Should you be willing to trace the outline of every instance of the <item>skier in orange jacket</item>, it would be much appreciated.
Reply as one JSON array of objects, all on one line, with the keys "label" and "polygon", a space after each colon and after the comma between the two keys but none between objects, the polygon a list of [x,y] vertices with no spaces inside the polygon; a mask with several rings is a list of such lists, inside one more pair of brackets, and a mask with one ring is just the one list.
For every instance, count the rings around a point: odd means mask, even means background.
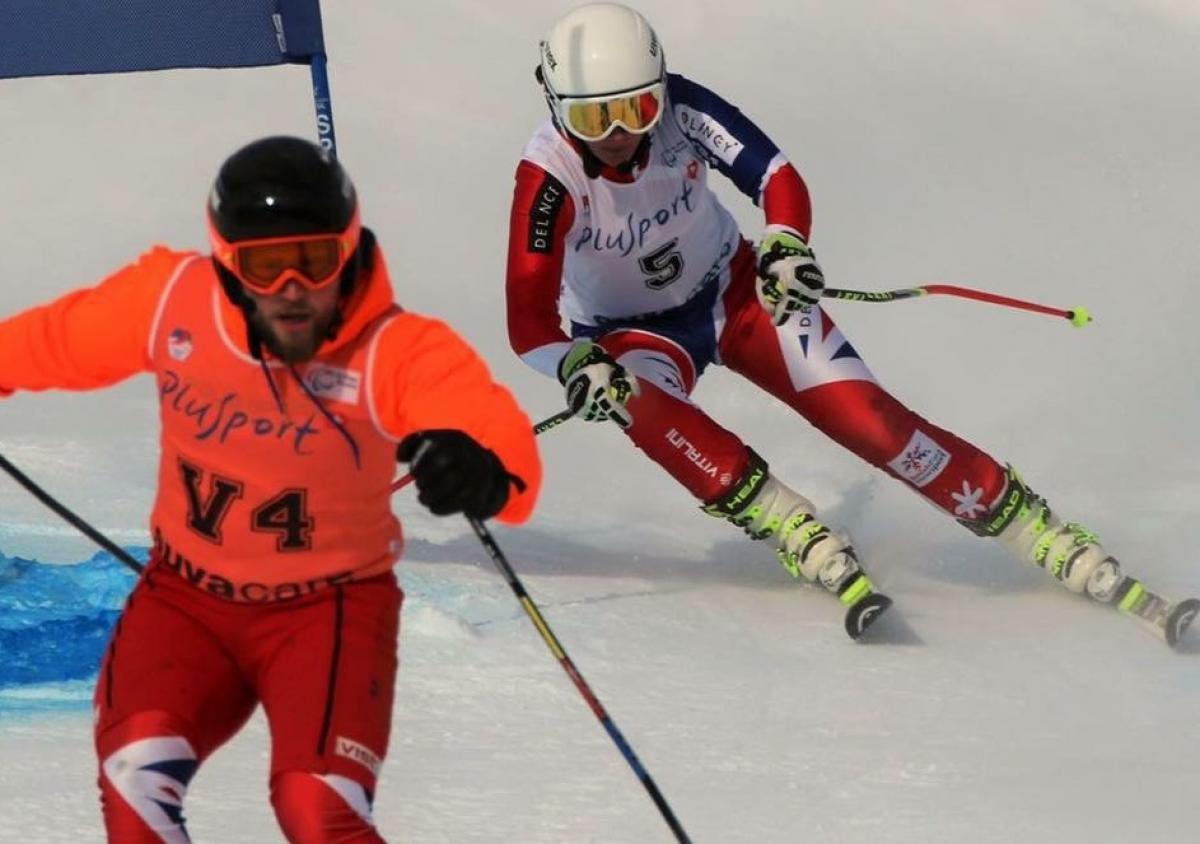
[{"label": "skier in orange jacket", "polygon": [[438,515],[455,513],[519,524],[530,515],[540,486],[541,469],[530,421],[469,346],[445,324],[399,308],[373,234],[361,224],[355,188],[341,166],[318,146],[296,138],[272,137],[247,145],[224,162],[208,200],[212,256],[156,247],[100,283],[0,322],[0,397],[19,390],[100,388],[141,372],[154,372],[160,408],[161,451],[150,560],[113,634],[97,684],[95,736],[105,823],[110,842],[186,842],[182,806],[188,783],[201,762],[239,729],[260,702],[272,735],[271,800],[290,842],[382,842],[371,819],[371,803],[389,735],[402,593],[391,570],[402,549],[402,532],[388,501],[397,459],[409,463],[421,503]]}]

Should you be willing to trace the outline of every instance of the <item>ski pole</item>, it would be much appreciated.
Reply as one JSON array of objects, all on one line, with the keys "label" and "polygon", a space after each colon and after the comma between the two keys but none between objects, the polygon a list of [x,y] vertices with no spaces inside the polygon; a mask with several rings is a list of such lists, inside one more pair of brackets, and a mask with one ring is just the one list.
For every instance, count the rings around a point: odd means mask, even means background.
[{"label": "ski pole", "polygon": [[2,455],[0,455],[0,467],[43,504],[135,572],[141,573],[143,565],[72,511],[49,494]]},{"label": "ski pole", "polygon": [[949,295],[1063,318],[1069,321],[1076,327],[1082,327],[1091,322],[1092,318],[1087,308],[1081,306],[1069,309],[1063,309],[964,287],[940,284],[930,284],[911,288],[883,291],[863,291],[833,288],[825,288],[823,297],[852,301],[873,302],[889,302],[929,295]]},{"label": "ski pole", "polygon": [[[556,427],[574,416],[574,412],[567,408],[534,425],[533,430],[535,436],[539,435]],[[394,481],[389,488],[389,492],[394,492],[411,483],[412,479],[411,473],[407,473]]]},{"label": "ski pole", "polygon": [[534,435],[536,436],[546,432],[569,420],[574,416],[574,412],[569,409],[565,409],[536,424],[533,429]]},{"label": "ski pole", "polygon": [[643,785],[680,844],[690,844],[690,840],[661,792],[634,752],[631,746],[617,727],[561,645],[535,604],[528,595],[516,573],[484,524],[478,519],[468,516],[468,521],[490,558],[501,573],[546,644],[586,701]]},{"label": "ski pole", "polygon": [[[690,844],[690,840],[659,789],[636,755],[631,746],[617,727],[557,639],[539,610],[526,591],[521,581],[485,525],[478,519],[468,516],[467,520],[489,556],[506,581],[544,641],[565,671],[642,783],[680,844]],[[552,429],[575,416],[568,408],[536,424],[533,429],[535,436]],[[412,481],[412,474],[406,474],[392,484],[391,491],[398,490]]]}]

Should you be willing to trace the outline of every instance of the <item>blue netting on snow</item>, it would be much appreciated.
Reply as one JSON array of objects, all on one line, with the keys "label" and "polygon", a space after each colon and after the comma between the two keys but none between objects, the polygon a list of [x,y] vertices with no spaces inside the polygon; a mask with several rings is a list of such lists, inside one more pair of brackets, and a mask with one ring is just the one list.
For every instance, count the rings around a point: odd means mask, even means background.
[{"label": "blue netting on snow", "polygon": [[[88,679],[95,675],[111,629],[137,576],[105,551],[74,565],[49,565],[21,558],[10,558],[0,553],[0,689],[24,685]],[[145,561],[148,549],[127,549],[135,558]]]}]

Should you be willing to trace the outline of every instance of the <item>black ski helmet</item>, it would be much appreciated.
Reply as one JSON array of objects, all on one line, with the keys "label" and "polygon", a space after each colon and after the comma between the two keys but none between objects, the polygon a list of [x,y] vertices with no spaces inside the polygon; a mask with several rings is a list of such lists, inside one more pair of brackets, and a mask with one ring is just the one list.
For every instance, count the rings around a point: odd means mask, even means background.
[{"label": "black ski helmet", "polygon": [[[297,137],[273,136],[254,141],[235,152],[222,164],[208,196],[207,211],[210,226],[229,243],[263,238],[344,232],[358,210],[356,191],[347,173],[331,154],[315,143]],[[349,298],[360,275],[371,271],[376,238],[364,225],[354,254],[346,263],[339,281],[342,302]],[[213,264],[226,296],[249,316],[254,310],[254,302],[235,275],[217,260],[214,248]],[[247,318],[248,341],[253,357],[260,357],[261,339]],[[329,331],[334,336],[344,320],[341,308]]]},{"label": "black ski helmet", "polygon": [[261,139],[241,148],[226,160],[219,171],[209,196],[208,215],[216,231],[229,242],[261,238],[343,232],[349,224],[357,208],[356,192],[350,179],[336,159],[319,145],[297,137],[275,136]]}]

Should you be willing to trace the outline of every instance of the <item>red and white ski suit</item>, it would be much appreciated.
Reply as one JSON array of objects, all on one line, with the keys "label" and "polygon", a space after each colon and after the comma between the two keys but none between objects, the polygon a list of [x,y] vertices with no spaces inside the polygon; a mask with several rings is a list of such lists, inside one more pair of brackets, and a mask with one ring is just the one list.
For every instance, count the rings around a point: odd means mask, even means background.
[{"label": "red and white ski suit", "polygon": [[832,439],[905,483],[946,512],[964,520],[981,516],[1005,487],[1004,467],[974,446],[916,414],[880,386],[849,341],[820,306],[801,311],[778,329],[757,301],[755,254],[707,182],[713,167],[764,210],[768,229],[787,228],[808,239],[811,228],[811,204],[804,180],[773,143],[737,109],[707,89],[679,75],[670,74],[663,118],[650,134],[636,166],[626,173],[606,166],[589,178],[579,143],[546,120],[527,145],[517,171],[511,213],[507,276],[508,328],[512,347],[529,365],[551,376],[573,338],[592,337],[640,380],[641,392],[628,403],[634,422],[626,431],[631,441],[704,503],[721,499],[748,467],[747,445],[691,401],[689,395],[707,364],[725,365],[784,402]]}]

